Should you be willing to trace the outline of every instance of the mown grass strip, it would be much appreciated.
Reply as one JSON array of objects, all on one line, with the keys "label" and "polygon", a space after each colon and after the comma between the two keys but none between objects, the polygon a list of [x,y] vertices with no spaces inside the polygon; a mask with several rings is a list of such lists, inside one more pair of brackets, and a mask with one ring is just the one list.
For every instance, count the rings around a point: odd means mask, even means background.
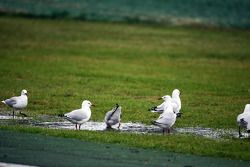
[{"label": "mown grass strip", "polygon": [[221,157],[232,159],[250,160],[249,145],[249,139],[232,139],[214,140],[196,136],[191,135],[187,135],[177,134],[164,136],[158,135],[150,135],[134,134],[105,131],[106,132],[85,131],[81,131],[63,130],[42,128],[25,126],[20,126],[1,126],[1,129],[9,130],[26,133],[31,133],[44,135],[58,137],[69,138],[73,138],[89,142],[106,143],[121,145],[129,147],[134,147],[148,149],[154,149],[163,151],[167,151],[181,153],[191,154],[204,156]]}]

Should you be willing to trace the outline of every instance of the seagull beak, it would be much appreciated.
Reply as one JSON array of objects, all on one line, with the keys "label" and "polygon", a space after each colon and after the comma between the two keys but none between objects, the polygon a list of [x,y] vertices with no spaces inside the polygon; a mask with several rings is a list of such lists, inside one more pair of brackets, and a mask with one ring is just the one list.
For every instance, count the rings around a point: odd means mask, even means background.
[{"label": "seagull beak", "polygon": [[162,100],[162,98],[158,98],[158,100]]},{"label": "seagull beak", "polygon": [[92,104],[91,107],[93,106],[94,107],[97,105]]}]

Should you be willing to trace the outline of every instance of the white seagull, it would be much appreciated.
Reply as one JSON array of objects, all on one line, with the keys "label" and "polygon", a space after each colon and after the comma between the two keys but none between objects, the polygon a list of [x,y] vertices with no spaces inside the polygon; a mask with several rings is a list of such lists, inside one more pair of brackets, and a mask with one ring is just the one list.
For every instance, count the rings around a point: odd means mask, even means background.
[{"label": "white seagull", "polygon": [[181,117],[182,112],[181,114],[180,109],[181,111],[181,106],[180,91],[178,89],[174,89],[172,93],[172,103],[173,109],[175,113],[177,116],[177,117]]},{"label": "white seagull", "polygon": [[[171,103],[173,107],[174,112],[177,114],[177,117],[181,117],[181,114],[183,114],[179,111],[181,110],[181,106],[180,91],[178,89],[174,89],[172,93]],[[165,95],[158,99],[163,99],[164,102],[161,104],[155,107],[150,108],[149,111],[153,112],[162,113],[163,113],[165,107],[166,109],[167,105],[166,101],[168,97],[170,97],[169,95]]]},{"label": "white seagull", "polygon": [[[15,110],[19,110],[24,109],[27,105],[28,103],[27,90],[26,91],[25,89],[21,91],[21,95],[19,96],[12,97],[8,99],[2,101],[2,103],[3,103],[13,108],[13,119],[15,115]],[[20,114],[24,115],[25,116],[27,115],[23,113],[22,114],[20,110]]]},{"label": "white seagull", "polygon": [[94,106],[90,101],[86,100],[85,99],[82,103],[82,108],[80,109],[74,110],[68,113],[64,114],[64,117],[69,121],[74,124],[75,124],[75,125],[77,131],[77,125],[79,125],[79,131],[81,126],[81,125],[89,120],[91,116],[91,111],[90,107],[93,106]]},{"label": "white seagull", "polygon": [[166,96],[166,106],[163,112],[156,121],[153,122],[154,125],[158,126],[163,128],[163,135],[164,133],[165,132],[170,133],[170,129],[174,124],[176,120],[176,114],[174,112],[172,104],[171,100],[172,101],[170,96]]},{"label": "white seagull", "polygon": [[160,99],[158,100],[163,99],[163,103],[162,103],[159,105],[151,108],[148,110],[152,112],[163,113],[164,109],[166,106],[166,101],[167,97],[171,97],[168,95],[164,95],[166,96],[161,96],[163,97],[159,98]]},{"label": "white seagull", "polygon": [[237,122],[239,126],[239,138],[240,137],[244,136],[241,134],[241,128],[240,130],[241,126],[242,128],[246,128],[249,135],[250,131],[250,104],[246,104],[245,107],[244,112],[238,115],[237,118]]},{"label": "white seagull", "polygon": [[119,130],[121,123],[120,125],[121,117],[121,105],[120,107],[117,103],[116,106],[111,110],[106,113],[104,120],[107,126],[107,129],[113,128],[110,126],[117,124],[119,124],[118,127]]}]

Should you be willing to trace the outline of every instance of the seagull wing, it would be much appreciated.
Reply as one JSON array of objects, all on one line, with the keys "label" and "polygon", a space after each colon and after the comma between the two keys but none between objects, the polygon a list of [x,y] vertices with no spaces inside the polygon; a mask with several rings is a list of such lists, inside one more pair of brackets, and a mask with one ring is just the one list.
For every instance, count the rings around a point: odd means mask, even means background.
[{"label": "seagull wing", "polygon": [[117,107],[119,108],[114,108],[114,109],[106,113],[105,120],[106,124],[108,122],[114,124],[118,123],[120,120],[121,111],[121,107]]},{"label": "seagull wing", "polygon": [[121,109],[121,107],[120,107],[116,108],[116,109],[111,116],[110,120],[119,121],[120,121]]},{"label": "seagull wing", "polygon": [[74,110],[70,112],[65,114],[64,116],[67,118],[77,121],[80,121],[87,118],[86,112],[85,114],[82,109],[76,109],[78,110]]},{"label": "seagull wing", "polygon": [[248,130],[250,130],[250,113],[246,113],[248,114],[245,114],[244,118],[244,122],[247,129]]},{"label": "seagull wing", "polygon": [[158,125],[166,127],[170,127],[175,123],[176,117],[174,113],[164,113],[162,114],[161,114],[157,120],[155,122],[156,125]]},{"label": "seagull wing", "polygon": [[114,111],[112,110],[111,110],[107,112],[105,116],[104,120],[106,123],[109,119],[110,120],[112,112]]},{"label": "seagull wing", "polygon": [[4,103],[11,107],[14,107],[12,106],[16,104],[18,99],[16,98],[18,97],[13,97],[9,99],[7,99],[3,102],[6,102]]},{"label": "seagull wing", "polygon": [[181,109],[181,102],[179,97],[177,98],[172,98],[172,104],[175,111],[179,112]]},{"label": "seagull wing", "polygon": [[165,103],[164,101],[163,103],[155,107],[153,107],[149,110],[152,112],[156,112],[161,113],[164,111]]}]

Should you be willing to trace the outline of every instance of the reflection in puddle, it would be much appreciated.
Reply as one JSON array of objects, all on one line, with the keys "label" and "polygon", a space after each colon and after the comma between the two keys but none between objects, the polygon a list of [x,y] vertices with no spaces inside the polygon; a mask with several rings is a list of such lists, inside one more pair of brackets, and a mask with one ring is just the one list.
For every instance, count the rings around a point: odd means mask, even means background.
[{"label": "reflection in puddle", "polygon": [[[0,115],[0,120],[8,120],[13,119],[13,116],[5,115]],[[27,119],[32,119],[29,117],[22,117],[14,116],[14,119],[20,120]]]},{"label": "reflection in puddle", "polygon": [[[234,138],[238,138],[238,132],[235,130],[214,129],[210,128],[194,127],[185,127],[183,128],[173,128],[172,133],[186,134],[190,134],[202,136],[209,138],[215,139],[226,138],[224,137]],[[127,123],[121,123],[120,129],[117,129],[117,126],[113,126],[114,131],[115,130],[119,130],[119,132],[135,133],[140,134],[162,134],[162,129],[156,126],[152,125],[146,125],[141,123],[137,123],[129,122]],[[43,122],[44,121],[37,122],[35,121],[30,118],[24,117],[15,117],[15,123],[25,124],[34,126],[51,128],[56,129],[69,129],[74,130],[75,128],[74,124],[71,123],[67,121],[61,121],[63,119],[59,118],[60,121]],[[103,131],[106,130],[106,126],[104,122],[96,122],[90,121],[83,124],[82,123],[81,130],[99,131]],[[0,124],[9,124],[11,120],[13,120],[12,116],[0,116]],[[247,137],[247,135],[245,132],[244,136]]]}]

